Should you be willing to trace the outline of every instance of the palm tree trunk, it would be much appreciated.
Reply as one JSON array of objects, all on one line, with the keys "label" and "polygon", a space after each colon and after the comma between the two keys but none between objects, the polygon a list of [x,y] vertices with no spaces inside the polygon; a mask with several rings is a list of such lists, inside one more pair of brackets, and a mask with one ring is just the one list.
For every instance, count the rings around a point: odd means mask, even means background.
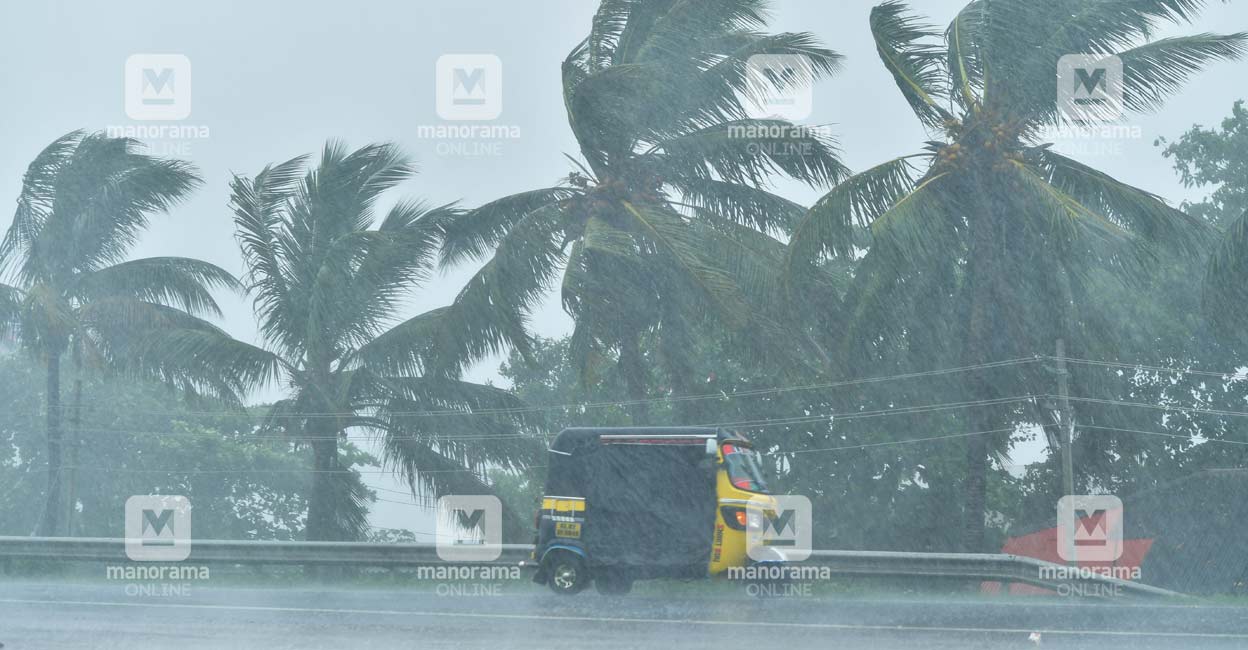
[{"label": "palm tree trunk", "polygon": [[81,344],[75,341],[71,354],[74,376],[70,412],[70,423],[67,442],[68,466],[65,470],[66,474],[66,518],[65,527],[67,536],[74,536],[77,499],[76,481],[80,459],[81,433],[81,414],[83,394],[83,365]]},{"label": "palm tree trunk", "polygon": [[[962,548],[963,552],[980,552],[984,551],[987,476],[988,468],[988,444],[984,435],[967,436],[967,471],[965,483],[964,515],[966,519],[963,527]],[[970,316],[967,326],[962,363],[966,366],[981,364],[986,362],[987,337],[991,335],[986,291],[978,287],[972,287]],[[969,374],[967,400],[986,399],[992,390],[981,373]],[[992,430],[992,412],[983,408],[971,409],[969,420],[972,432]]]},{"label": "palm tree trunk", "polygon": [[[679,315],[671,312],[675,310],[669,308],[658,338],[659,350],[659,362],[670,383],[671,396],[684,397],[693,395],[696,389],[693,378],[698,373],[692,359],[696,344],[684,329],[670,324],[677,322]],[[673,409],[675,423],[681,425],[695,425],[701,422],[712,421],[703,416],[707,409],[702,400],[683,400],[675,402]]]},{"label": "palm tree trunk", "polygon": [[54,536],[59,532],[59,516],[62,505],[61,490],[62,474],[62,442],[60,386],[60,367],[61,351],[48,351],[46,358],[46,431],[48,458],[47,483],[43,515],[38,528],[38,535],[47,537]]},{"label": "palm tree trunk", "polygon": [[[969,308],[965,339],[962,343],[962,366],[973,366],[989,362],[995,326],[993,310],[997,308],[994,286],[1000,267],[996,262],[1000,252],[998,237],[999,224],[990,199],[984,199],[970,224],[973,234],[968,258]],[[989,440],[982,434],[967,436],[967,471],[964,487],[964,523],[961,544],[963,552],[984,552]],[[967,401],[993,398],[995,389],[990,377],[981,371],[967,374]],[[968,418],[972,432],[987,431],[995,429],[993,409],[972,408]]]},{"label": "palm tree trunk", "polygon": [[646,375],[643,356],[640,347],[640,333],[626,336],[622,339],[618,367],[624,381],[629,400],[635,403],[630,408],[632,418],[634,425],[641,426],[648,425],[650,421],[648,405],[644,402],[647,396]]},{"label": "palm tree trunk", "polygon": [[308,426],[314,458],[314,470],[312,474],[312,485],[309,499],[306,538],[310,541],[334,541],[340,536],[337,530],[335,510],[336,497],[335,493],[335,473],[341,470],[338,455],[338,443],[336,434],[328,427],[315,425]]}]

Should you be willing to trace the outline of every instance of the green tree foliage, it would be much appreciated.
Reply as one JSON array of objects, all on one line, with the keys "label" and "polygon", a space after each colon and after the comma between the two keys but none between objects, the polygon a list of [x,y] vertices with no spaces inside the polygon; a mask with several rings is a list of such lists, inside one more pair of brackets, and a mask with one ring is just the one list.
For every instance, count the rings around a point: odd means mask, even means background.
[{"label": "green tree foliage", "polygon": [[[862,416],[894,407],[909,393],[927,391],[941,379],[898,380],[842,385],[831,383],[793,384],[784,370],[732,360],[730,336],[704,332],[687,352],[701,371],[695,393],[675,393],[655,357],[663,353],[656,337],[643,337],[641,350],[654,374],[647,378],[657,387],[647,406],[657,422],[727,426],[747,435],[768,458],[769,481],[774,492],[808,495],[815,506],[815,544],[820,548],[950,551],[957,548],[956,524],[961,517],[955,497],[966,463],[954,437],[960,423],[946,414],[888,417]],[[534,343],[529,362],[515,352],[501,370],[521,399],[546,413],[550,436],[569,426],[628,426],[630,401],[615,359],[603,359],[588,385],[581,381],[568,339],[538,339]],[[545,462],[507,484],[502,497],[531,517],[545,481]],[[994,511],[1006,511],[1021,499],[1016,481],[1002,470],[990,474],[990,503]]]},{"label": "green tree foliage", "polygon": [[[124,536],[123,506],[130,495],[177,494],[188,496],[193,504],[195,535],[206,539],[294,539],[302,535],[307,493],[305,474],[312,462],[309,453],[296,451],[288,440],[255,434],[255,419],[244,412],[203,415],[213,404],[187,399],[166,387],[147,382],[122,381],[99,378],[86,381],[79,475],[82,485],[74,502],[77,535],[118,538]],[[45,434],[39,412],[46,399],[39,376],[46,370],[20,356],[0,356],[0,483],[6,487],[0,497],[0,535],[28,535],[42,516],[42,478],[47,470]],[[369,462],[368,458],[353,450],[353,463]]]},{"label": "green tree foliage", "polygon": [[[571,349],[584,377],[601,358],[615,358],[632,399],[639,401],[651,394],[639,340],[657,333],[667,351],[661,358],[679,393],[695,380],[680,352],[698,328],[724,327],[738,335],[737,350],[762,350],[801,362],[800,346],[771,344],[791,341],[778,317],[778,272],[784,246],[771,235],[788,231],[804,209],[766,190],[773,173],[822,186],[846,174],[829,140],[818,131],[779,120],[751,119],[742,98],[832,73],[840,60],[807,33],[764,34],[766,7],[763,1],[691,2],[604,0],[595,15],[589,36],[573,49],[562,65],[564,104],[581,159],[563,183],[498,199],[460,216],[449,223],[441,256],[444,266],[492,255],[456,300],[475,318],[499,323],[496,336],[526,349],[525,317],[562,271],[562,306],[577,321]],[[810,63],[787,78],[756,78],[745,65],[752,55],[798,55]],[[653,418],[640,406],[632,414],[637,422]]]},{"label": "green tree foliage", "polygon": [[[341,440],[350,429],[381,437],[386,465],[395,469],[419,496],[453,493],[489,493],[486,469],[516,470],[531,463],[535,448],[526,434],[523,407],[509,392],[457,379],[462,366],[495,347],[487,332],[492,323],[467,318],[459,307],[437,309],[400,320],[401,304],[414,287],[428,279],[436,258],[442,225],[457,212],[452,206],[429,207],[413,202],[399,202],[377,218],[379,196],[414,175],[415,168],[393,145],[369,145],[353,151],[331,141],[311,169],[306,155],[268,167],[253,177],[234,177],[231,202],[264,347],[258,347],[212,333],[178,331],[148,339],[148,348],[178,355],[191,365],[201,363],[222,369],[250,386],[276,379],[289,391],[267,414],[268,427],[277,427],[311,450],[314,461],[309,494],[307,537],[314,540],[358,539],[364,536],[366,490],[342,457]],[[499,418],[474,414],[502,410]]]},{"label": "green tree foliage", "polygon": [[1241,99],[1233,105],[1231,116],[1222,121],[1221,129],[1204,129],[1197,125],[1164,149],[1164,155],[1174,159],[1175,168],[1186,187],[1213,187],[1212,193],[1202,201],[1185,204],[1186,210],[1207,220],[1224,231],[1210,258],[1205,280],[1205,313],[1223,339],[1231,342],[1240,350],[1248,349],[1248,329],[1243,326],[1248,313],[1248,110]]},{"label": "green tree foliage", "polygon": [[1212,192],[1201,201],[1184,203],[1183,210],[1224,229],[1248,210],[1248,108],[1241,99],[1233,105],[1231,115],[1223,120],[1219,128],[1204,128],[1197,124],[1172,143],[1160,138],[1158,145],[1165,145],[1163,156],[1173,160],[1174,167],[1186,188],[1213,188]]},{"label": "green tree foliage", "polygon": [[[1090,3],[1079,1],[977,0],[968,4],[942,32],[926,25],[899,2],[887,2],[872,10],[871,28],[880,58],[919,121],[934,135],[923,151],[884,163],[844,181],[819,201],[794,232],[789,261],[790,286],[802,290],[818,286],[809,280],[827,255],[851,255],[853,226],[870,226],[873,242],[845,299],[841,357],[852,364],[898,356],[911,367],[971,366],[1047,353],[1061,337],[1074,357],[1116,358],[1115,339],[1094,294],[1091,275],[1104,269],[1130,281],[1158,246],[1195,255],[1209,235],[1203,222],[1167,205],[1159,198],[1058,153],[1040,140],[1043,128],[1093,116],[1060,114],[1055,72],[1063,55],[1082,53],[1118,54],[1125,66],[1125,108],[1135,112],[1156,109],[1193,74],[1212,61],[1242,56],[1248,35],[1203,35],[1147,40],[1161,23],[1180,22],[1201,8],[1200,0],[1151,0],[1128,3]],[[963,549],[983,550],[989,456],[1001,456],[1008,447],[1005,435],[967,436]],[[963,400],[996,400],[1040,393],[1052,380],[1037,363],[1029,367],[967,373],[955,388]],[[967,431],[1004,431],[1022,420],[1053,422],[1044,404],[1015,403],[967,409]]]},{"label": "green tree foliage", "polygon": [[[200,260],[172,257],[126,259],[129,252],[147,226],[151,215],[168,211],[201,183],[190,164],[144,155],[137,141],[75,131],[55,140],[36,157],[25,174],[14,219],[0,245],[0,268],[13,276],[14,284],[0,284],[0,334],[16,335],[25,349],[45,364],[47,469],[44,514],[38,529],[41,535],[61,534],[65,496],[61,486],[68,480],[73,501],[74,475],[62,471],[68,446],[69,465],[76,466],[79,442],[74,431],[82,424],[77,409],[84,370],[93,367],[157,374],[187,389],[205,391],[221,397],[235,396],[237,387],[215,373],[158,372],[169,359],[150,354],[145,369],[133,363],[146,332],[167,328],[217,332],[199,316],[220,314],[210,290],[238,286],[226,271]],[[74,400],[67,409],[61,398],[61,359],[68,354],[74,374]],[[69,414],[71,438],[66,441],[63,422]]]}]

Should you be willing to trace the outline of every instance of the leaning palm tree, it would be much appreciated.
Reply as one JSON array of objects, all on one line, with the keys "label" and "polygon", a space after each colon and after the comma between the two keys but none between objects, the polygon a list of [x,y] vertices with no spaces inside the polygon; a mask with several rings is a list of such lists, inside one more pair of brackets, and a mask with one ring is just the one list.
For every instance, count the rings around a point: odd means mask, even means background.
[{"label": "leaning palm tree", "polygon": [[[69,410],[72,425],[76,425],[84,365],[91,364],[115,369],[133,368],[131,354],[146,331],[173,327],[203,330],[215,329],[198,316],[220,314],[210,290],[238,285],[226,271],[200,260],[175,257],[125,259],[153,214],[165,212],[201,183],[190,164],[144,155],[136,141],[74,131],[54,141],[35,158],[25,174],[15,216],[0,247],[0,266],[13,277],[13,284],[0,285],[0,325],[46,365],[47,482],[45,507],[37,531],[42,535],[60,534],[64,496],[61,488],[76,466],[76,440],[64,440],[61,392],[62,359],[68,353],[74,369],[74,404]],[[227,395],[233,387],[209,379],[205,385]],[[166,378],[190,380],[189,376],[171,372]],[[68,471],[64,466],[66,450],[70,454]]]},{"label": "leaning palm tree", "polygon": [[[1245,35],[1198,35],[1149,41],[1159,23],[1187,20],[1204,4],[1203,0],[1052,0],[977,0],[968,4],[942,33],[925,26],[898,1],[876,6],[869,19],[878,54],[917,117],[933,136],[924,151],[889,161],[845,180],[819,201],[794,232],[789,258],[789,287],[802,290],[810,273],[831,256],[851,256],[852,228],[870,224],[874,241],[846,298],[843,342],[868,353],[889,341],[905,348],[917,364],[943,359],[967,366],[1046,353],[1064,338],[1073,354],[1112,354],[1112,344],[1086,286],[1090,272],[1108,270],[1128,279],[1157,242],[1186,251],[1197,250],[1207,234],[1201,224],[1152,195],[1057,152],[1042,141],[1043,129],[1105,116],[1089,110],[1063,114],[1058,103],[1058,63],[1063,55],[1119,56],[1125,72],[1125,110],[1154,110],[1192,74],[1214,60],[1240,57],[1245,51]],[[1003,437],[969,436],[963,546],[972,551],[982,548],[989,450],[1002,451]],[[1035,363],[1027,370],[970,373],[962,389],[969,399],[989,399],[1045,391],[1052,382]],[[972,432],[999,430],[1017,410],[976,408],[968,415]]]},{"label": "leaning palm tree", "polygon": [[[267,418],[268,428],[287,432],[297,444],[311,449],[313,462],[306,533],[308,540],[358,539],[366,526],[366,489],[341,456],[340,443],[350,430],[380,435],[387,463],[405,477],[416,496],[489,493],[488,470],[515,470],[532,464],[539,446],[513,423],[530,421],[521,403],[505,390],[458,380],[459,370],[474,358],[496,350],[487,324],[478,325],[457,308],[438,308],[402,321],[399,317],[405,298],[436,266],[440,228],[457,210],[402,201],[387,211],[374,229],[379,196],[412,176],[415,168],[392,145],[369,145],[352,152],[331,141],[311,170],[305,155],[264,169],[257,176],[233,178],[231,202],[239,242],[247,268],[246,283],[254,296],[263,348],[211,332],[175,331],[146,341],[156,358],[179,354],[187,368],[216,367],[249,385],[279,380],[289,393],[276,403]],[[511,515],[510,529],[521,526]]]},{"label": "leaning palm tree", "polygon": [[[767,180],[776,173],[819,186],[842,178],[845,172],[830,141],[817,129],[797,126],[782,119],[751,119],[751,105],[766,93],[780,91],[835,71],[840,58],[806,33],[765,34],[766,1],[676,2],[669,0],[604,0],[596,13],[589,36],[573,49],[561,66],[565,109],[582,159],[560,184],[500,198],[464,214],[447,225],[441,263],[448,266],[470,259],[491,258],[459,295],[456,303],[499,324],[493,335],[525,349],[525,316],[562,274],[563,307],[574,318],[573,353],[586,376],[594,359],[607,359],[614,350],[630,396],[641,399],[647,393],[640,338],[650,331],[661,335],[664,359],[677,387],[688,377],[687,343],[709,316],[751,344],[784,340],[773,306],[784,247],[773,236],[787,231],[804,209],[768,191]],[[801,63],[776,74],[748,65],[754,55],[788,55]]]}]

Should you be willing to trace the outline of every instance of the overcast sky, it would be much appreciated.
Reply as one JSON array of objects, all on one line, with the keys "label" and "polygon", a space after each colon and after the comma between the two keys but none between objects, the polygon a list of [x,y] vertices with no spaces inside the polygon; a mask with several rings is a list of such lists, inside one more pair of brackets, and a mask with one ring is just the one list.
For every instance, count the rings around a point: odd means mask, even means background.
[{"label": "overcast sky", "polygon": [[[190,61],[193,83],[191,113],[178,124],[207,127],[207,139],[166,138],[154,144],[159,151],[182,156],[197,164],[207,185],[171,215],[157,219],[134,256],[176,255],[200,257],[241,275],[242,269],[227,205],[230,173],[253,174],[266,164],[318,150],[328,138],[340,138],[353,147],[382,140],[397,143],[418,162],[422,173],[390,195],[472,205],[521,190],[552,185],[570,170],[562,152],[575,153],[562,106],[558,64],[587,31],[596,3],[589,0],[394,0],[365,3],[315,0],[285,3],[227,0],[205,2],[12,0],[0,4],[0,95],[5,98],[0,143],[0,227],[7,228],[26,164],[51,140],[71,130],[134,126],[123,101],[125,63],[134,54],[181,54]],[[867,26],[868,11],[877,2],[865,0],[784,0],[774,3],[773,31],[811,31],[848,58],[843,73],[816,86],[811,124],[829,124],[841,142],[847,163],[856,170],[919,148],[926,137],[876,56]],[[1132,117],[1143,137],[1068,151],[1113,175],[1177,201],[1200,194],[1184,191],[1153,142],[1157,136],[1175,137],[1195,123],[1212,125],[1228,115],[1233,102],[1248,95],[1248,63],[1215,64],[1158,114]],[[435,62],[443,54],[493,54],[502,64],[502,112],[494,123],[516,127],[517,135],[481,151],[454,151],[456,143],[420,136],[419,127],[443,124],[435,109]],[[1213,3],[1197,23],[1168,33],[1248,31],[1248,6]],[[412,299],[411,314],[448,303],[473,269],[465,268],[439,278]],[[250,302],[222,295],[226,329],[239,338],[256,341]],[[537,333],[548,336],[566,334],[571,327],[554,294],[534,320]],[[923,0],[911,4],[945,26],[964,0]],[[411,527],[407,508],[382,503],[373,523]],[[779,189],[793,200],[810,204],[819,193],[787,183]],[[472,371],[477,380],[495,378],[498,360],[489,360]]]}]

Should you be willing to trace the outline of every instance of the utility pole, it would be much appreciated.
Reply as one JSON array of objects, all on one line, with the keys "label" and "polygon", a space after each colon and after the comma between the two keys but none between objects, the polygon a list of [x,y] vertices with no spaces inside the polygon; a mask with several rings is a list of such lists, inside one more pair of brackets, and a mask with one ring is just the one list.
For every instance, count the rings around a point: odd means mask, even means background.
[{"label": "utility pole", "polygon": [[[1056,342],[1056,359],[1059,400],[1061,435],[1062,473],[1062,496],[1070,496],[1074,494],[1073,459],[1073,443],[1074,415],[1070,405],[1068,380],[1069,376],[1066,363],[1064,339],[1059,338]],[[1072,558],[1076,557],[1072,539],[1068,540],[1067,557]]]}]

